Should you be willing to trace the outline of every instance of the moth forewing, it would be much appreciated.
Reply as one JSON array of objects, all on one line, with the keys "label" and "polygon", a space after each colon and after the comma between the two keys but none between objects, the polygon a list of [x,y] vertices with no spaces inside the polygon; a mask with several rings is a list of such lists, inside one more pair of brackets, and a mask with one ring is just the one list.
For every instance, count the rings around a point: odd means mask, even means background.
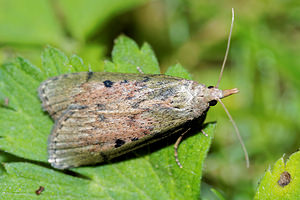
[{"label": "moth forewing", "polygon": [[[79,92],[81,91],[76,91],[76,88],[84,82],[85,82],[86,77],[85,75],[81,75],[78,73],[75,73],[71,74],[66,74],[59,76],[53,77],[41,83],[39,88],[38,89],[38,93],[41,100],[43,109],[49,113],[51,117],[55,120],[59,118],[63,112],[67,109],[71,102],[71,96],[73,96],[75,92]],[[89,72],[84,73],[88,74]]]},{"label": "moth forewing", "polygon": [[[170,135],[177,131],[169,131],[178,129],[184,124],[189,121],[198,118],[206,112],[209,106],[209,102],[213,97],[217,90],[208,89],[205,85],[199,84],[193,81],[162,75],[123,74],[115,73],[98,72],[92,73],[81,72],[79,73],[59,76],[42,83],[40,90],[45,90],[41,99],[43,100],[47,98],[48,102],[61,102],[55,98],[56,93],[61,94],[61,89],[56,90],[55,87],[44,89],[45,85],[63,85],[65,78],[69,87],[64,97],[65,101],[69,103],[68,107],[61,111],[61,116],[57,118],[48,142],[49,161],[54,167],[63,169],[66,168],[103,162]],[[223,93],[219,90],[218,94],[219,96]],[[53,103],[47,108],[57,104]],[[52,94],[49,96],[44,94]],[[79,85],[78,80],[81,81]]]},{"label": "moth forewing", "polygon": [[229,113],[220,99],[236,93],[237,89],[226,90],[222,91],[218,88],[222,75],[229,49],[230,40],[233,24],[234,15],[233,15],[227,48],[219,79],[215,87],[207,87],[194,81],[163,75],[129,74],[101,72],[83,72],[63,75],[51,78],[40,85],[39,94],[44,110],[48,111],[55,123],[48,141],[49,162],[55,167],[62,169],[104,162],[138,148],[174,134],[179,131],[184,131],[175,144],[175,155],[177,164],[182,167],[177,156],[177,148],[183,135],[187,132],[182,126],[188,122],[205,116],[208,109],[219,101],[232,121],[245,153],[247,164],[249,163],[246,149],[242,141],[237,128]]}]

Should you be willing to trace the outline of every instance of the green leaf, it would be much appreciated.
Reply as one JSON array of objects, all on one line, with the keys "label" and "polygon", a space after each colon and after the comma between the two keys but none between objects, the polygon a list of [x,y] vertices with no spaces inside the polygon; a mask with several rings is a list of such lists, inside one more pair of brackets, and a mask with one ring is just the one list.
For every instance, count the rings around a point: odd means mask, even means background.
[{"label": "green leaf", "polygon": [[[93,0],[63,0],[59,1],[39,0],[13,0],[2,0],[0,8],[0,41],[17,44],[34,44],[43,45],[47,43],[58,45],[66,42],[66,32],[68,31],[70,35],[79,40],[84,40],[97,28],[103,27],[109,19],[136,7],[148,1],[146,0],[126,0],[128,1],[118,0],[103,1]],[[69,29],[65,31],[63,28]]]},{"label": "green leaf", "polygon": [[[99,196],[94,196],[92,193],[88,192],[90,189],[90,181],[80,178],[78,178],[64,174],[60,172],[33,164],[27,163],[13,163],[5,164],[5,169],[7,173],[0,177],[1,185],[1,197],[5,197],[5,199],[70,199],[91,199],[97,197],[101,197],[101,193],[99,193]],[[35,191],[42,185],[45,189],[40,196],[35,195]],[[106,197],[102,194],[102,198]]]},{"label": "green leaf", "polygon": [[136,43],[128,37],[124,36],[119,36],[115,41],[115,45],[112,52],[112,59],[113,63],[108,61],[105,63],[104,67],[105,71],[113,72],[132,73],[139,73],[137,66],[141,69],[143,73],[159,74],[160,70],[158,62],[153,51],[150,46],[146,42],[140,49]]},{"label": "green leaf", "polygon": [[74,72],[82,71],[86,71],[88,69],[84,64],[82,58],[74,54],[74,55],[71,56],[70,61],[70,65],[74,68]]},{"label": "green leaf", "polygon": [[181,66],[181,64],[177,63],[176,65],[170,66],[167,70],[165,74],[167,75],[174,76],[187,79],[191,80],[191,76],[186,69]]},{"label": "green leaf", "polygon": [[[69,58],[57,49],[48,46],[43,53],[42,57],[43,65],[41,70],[20,57],[15,62],[4,65],[0,69],[0,97],[7,97],[9,101],[9,107],[0,107],[0,149],[20,158],[18,163],[10,161],[14,159],[4,159],[5,174],[0,177],[0,196],[6,199],[33,199],[37,198],[48,199],[180,199],[194,199],[199,198],[203,163],[208,151],[216,124],[208,124],[205,128],[205,132],[210,136],[206,137],[200,133],[191,135],[183,140],[179,148],[179,157],[184,169],[179,168],[175,162],[173,145],[176,138],[150,145],[113,161],[112,163],[95,166],[80,167],[65,171],[53,170],[47,162],[47,138],[54,123],[47,114],[43,112],[37,94],[37,89],[41,81],[58,74],[84,70],[86,67],[78,56],[73,56]],[[125,71],[124,65],[132,67],[141,66],[142,70],[148,72],[152,70],[158,74],[158,63],[149,45],[144,45],[140,50],[131,39],[122,36],[116,42],[113,54],[113,60],[110,64]],[[45,189],[38,197],[34,192],[42,185]]]},{"label": "green leaf", "polygon": [[211,188],[211,192],[215,194],[216,197],[220,200],[225,200],[225,199],[220,192],[215,189]]},{"label": "green leaf", "polygon": [[[80,66],[84,67],[81,58],[78,59],[78,57],[72,56],[71,63],[69,60],[67,56],[66,56],[56,48],[49,47],[44,50],[44,51],[42,55],[42,60],[43,68],[45,71],[48,77],[56,76],[56,75],[74,72],[75,72],[78,67],[81,71],[82,69]],[[74,66],[73,67],[72,62],[74,62]]]},{"label": "green leaf", "polygon": [[212,137],[211,133],[214,129],[215,125],[211,123],[205,130],[209,137],[198,134],[191,137],[184,141],[180,147],[180,158],[184,168],[180,169],[175,162],[173,154],[174,154],[172,146],[142,156],[136,159],[129,159],[122,162],[95,167],[89,167],[79,168],[74,170],[89,177],[89,179],[78,178],[47,168],[28,163],[10,163],[5,165],[6,174],[0,178],[0,194],[8,199],[32,199],[36,197],[35,191],[42,185],[46,190],[39,196],[45,199],[138,199],[195,199],[199,197],[199,191],[201,172],[204,158],[207,152]]},{"label": "green leaf", "polygon": [[201,200],[225,200],[225,198],[220,191],[219,191],[215,189],[210,185],[204,182],[202,182],[201,185]]},{"label": "green leaf", "polygon": [[8,99],[8,103],[7,107],[0,107],[0,149],[25,158],[42,161],[47,161],[47,152],[44,148],[47,144],[47,134],[51,128],[52,123],[48,116],[43,113],[40,106],[40,102],[37,96],[37,89],[40,83],[39,79],[44,76],[41,71],[29,64],[24,64],[20,58],[15,63],[11,63],[4,65],[0,68],[0,95]]},{"label": "green leaf", "polygon": [[86,1],[78,0],[63,0],[57,1],[62,11],[63,11],[67,26],[69,30],[74,37],[78,39],[84,39],[98,26],[103,26],[108,19],[118,14],[126,11],[133,8],[146,2],[146,0],[112,0],[108,1],[90,0],[84,0]]},{"label": "green leaf", "polygon": [[103,71],[104,69],[104,62],[99,59],[104,57],[106,52],[106,48],[102,45],[100,45],[95,43],[93,44],[87,44],[82,47],[78,53],[80,56],[84,58],[84,61],[89,63],[88,68],[89,66],[90,71],[96,72],[97,71]]},{"label": "green leaf", "polygon": [[300,150],[290,156],[285,164],[283,157],[278,160],[275,164],[272,171],[269,168],[265,174],[260,183],[256,193],[255,199],[259,200],[263,199],[282,200],[289,200],[300,199]]},{"label": "green leaf", "polygon": [[42,45],[46,43],[57,44],[61,43],[63,39],[64,35],[59,23],[51,9],[51,1],[42,0],[13,0],[15,1],[7,0],[2,0],[0,8],[0,42],[16,43],[27,44],[38,44]]}]

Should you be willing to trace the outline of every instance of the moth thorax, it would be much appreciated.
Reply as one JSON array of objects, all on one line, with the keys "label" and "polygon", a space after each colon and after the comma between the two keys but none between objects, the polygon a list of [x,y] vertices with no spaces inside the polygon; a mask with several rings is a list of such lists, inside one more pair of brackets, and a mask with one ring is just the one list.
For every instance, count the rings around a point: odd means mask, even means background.
[{"label": "moth thorax", "polygon": [[211,87],[207,87],[209,88],[205,88],[207,89],[205,97],[206,102],[208,102],[219,99],[223,98],[223,91],[217,88]]},{"label": "moth thorax", "polygon": [[217,98],[221,98],[222,94],[222,90],[216,89],[210,89],[206,86],[202,84],[197,84],[197,86],[193,86],[195,87],[191,90],[193,95],[193,99],[191,107],[192,107],[193,113],[194,117],[198,117],[202,115],[205,111],[206,112],[209,107],[209,102],[216,99]]}]

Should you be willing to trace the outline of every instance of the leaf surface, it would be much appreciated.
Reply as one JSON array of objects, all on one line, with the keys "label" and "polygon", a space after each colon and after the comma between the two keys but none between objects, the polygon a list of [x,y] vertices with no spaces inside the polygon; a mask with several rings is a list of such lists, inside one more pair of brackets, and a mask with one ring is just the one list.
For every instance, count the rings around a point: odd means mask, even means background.
[{"label": "leaf surface", "polygon": [[300,199],[300,152],[298,151],[290,156],[286,163],[285,162],[283,157],[278,160],[274,165],[272,170],[267,170],[258,187],[256,194],[255,199],[260,199],[289,200]]},{"label": "leaf surface", "polygon": [[[47,161],[47,139],[52,127],[53,123],[48,114],[42,111],[41,104],[37,95],[37,89],[41,81],[45,80],[49,77],[65,73],[88,70],[79,57],[75,55],[68,57],[55,48],[47,47],[42,55],[42,70],[34,66],[28,61],[18,57],[15,62],[4,65],[0,69],[0,102],[4,101],[4,98],[9,98],[9,104],[0,106],[0,149],[20,158],[17,163],[12,159],[5,159],[4,168],[5,172],[0,178],[0,195],[6,199],[139,199],[197,199],[200,195],[200,185],[203,163],[208,151],[216,124],[208,124],[205,128],[205,132],[210,136],[206,137],[200,133],[191,135],[183,140],[179,148],[179,157],[184,169],[179,168],[175,162],[173,145],[175,141],[171,139],[165,140],[157,144],[153,144],[114,160],[110,163],[93,166],[75,168],[65,171],[61,171],[51,168]],[[106,66],[106,71],[137,72],[136,67],[138,66],[146,73],[159,73],[158,62],[150,46],[145,43],[140,49],[133,40],[121,35],[117,40],[114,48],[112,62]],[[34,192],[42,185],[45,189],[38,197]],[[178,76],[182,73],[182,69],[178,68]],[[176,74],[176,67],[172,73]]]}]

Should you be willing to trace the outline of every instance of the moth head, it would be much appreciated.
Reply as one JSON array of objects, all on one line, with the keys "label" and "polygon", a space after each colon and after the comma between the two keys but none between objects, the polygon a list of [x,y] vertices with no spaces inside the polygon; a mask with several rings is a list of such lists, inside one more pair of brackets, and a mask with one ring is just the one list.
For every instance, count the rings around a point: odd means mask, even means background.
[{"label": "moth head", "polygon": [[219,98],[220,99],[221,99],[231,95],[234,94],[238,93],[240,91],[237,88],[225,90],[221,90],[213,86],[209,86],[208,88],[207,86],[208,91],[207,100],[209,104],[209,106],[215,106],[217,103]]}]

